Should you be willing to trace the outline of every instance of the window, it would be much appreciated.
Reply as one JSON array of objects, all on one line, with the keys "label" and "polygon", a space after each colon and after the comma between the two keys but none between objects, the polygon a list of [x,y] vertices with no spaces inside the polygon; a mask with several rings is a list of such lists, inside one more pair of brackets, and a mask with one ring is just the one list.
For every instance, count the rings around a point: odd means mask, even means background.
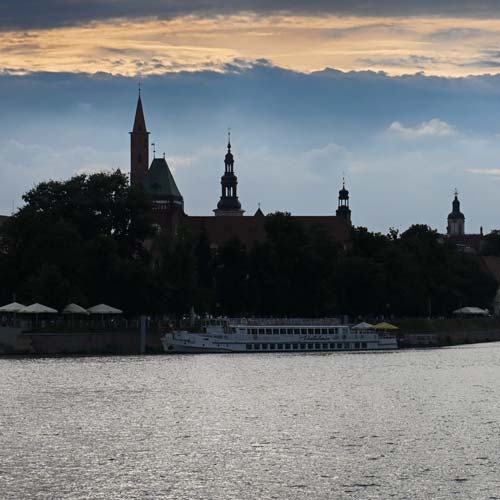
[{"label": "window", "polygon": [[277,347],[280,351],[281,350],[283,349],[283,344],[279,343],[278,342]]},{"label": "window", "polygon": [[288,331],[288,333],[289,335],[293,335],[294,333],[294,329],[289,328]]},{"label": "window", "polygon": [[262,343],[262,348],[263,350],[267,350],[268,348],[268,344],[264,343],[263,345]]},{"label": "window", "polygon": [[320,333],[321,335],[321,329],[317,328],[314,330],[315,334],[319,335]]},{"label": "window", "polygon": [[295,350],[299,349],[298,348],[298,344],[294,343],[293,345],[292,343],[292,348]]},{"label": "window", "polygon": [[313,349],[314,347],[312,343],[308,343],[307,346],[308,349]]},{"label": "window", "polygon": [[289,350],[291,347],[291,345],[289,344],[284,344],[284,346],[285,350]]},{"label": "window", "polygon": [[302,343],[300,345],[300,349],[303,350],[307,349],[306,348],[306,344]]},{"label": "window", "polygon": [[260,344],[255,344],[254,347],[255,350],[260,350]]},{"label": "window", "polygon": [[364,349],[368,348],[367,347],[367,343],[366,342],[362,342],[361,344],[361,348]]},{"label": "window", "polygon": [[326,350],[328,349],[328,343],[323,343],[322,346],[323,349]]},{"label": "window", "polygon": [[251,350],[252,348],[252,344],[246,344],[246,350]]},{"label": "window", "polygon": [[274,328],[273,330],[273,334],[278,335],[279,335],[280,332],[278,328]]},{"label": "window", "polygon": [[276,348],[275,344],[271,344],[269,345],[271,350],[275,350],[275,346]]},{"label": "window", "polygon": [[337,343],[337,349],[342,349],[343,346],[342,343]]},{"label": "window", "polygon": [[265,333],[265,329],[261,328],[259,328],[258,331],[259,334],[263,335]]},{"label": "window", "polygon": [[321,345],[320,343],[316,343],[315,345],[315,349],[321,349]]},{"label": "window", "polygon": [[301,330],[301,334],[303,335],[307,335],[307,330],[306,328],[302,328]]},{"label": "window", "polygon": [[358,349],[360,348],[360,344],[359,342],[355,342],[354,346],[357,350]]},{"label": "window", "polygon": [[272,333],[272,329],[268,328],[265,329],[265,334],[267,335],[271,335]]}]

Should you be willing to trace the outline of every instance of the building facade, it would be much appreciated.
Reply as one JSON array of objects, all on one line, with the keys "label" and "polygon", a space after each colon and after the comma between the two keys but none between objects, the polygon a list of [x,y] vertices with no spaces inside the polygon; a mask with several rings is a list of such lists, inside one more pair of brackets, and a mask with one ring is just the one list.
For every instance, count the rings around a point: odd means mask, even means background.
[{"label": "building facade", "polygon": [[[149,155],[149,133],[146,126],[141,96],[139,94],[134,121],[133,129],[130,135],[131,165],[130,177],[131,185],[141,185],[152,198],[154,215],[158,228],[174,238],[181,225],[187,227],[196,235],[205,230],[212,247],[216,249],[232,238],[236,238],[248,248],[266,239],[265,225],[266,217],[260,208],[252,215],[246,215],[238,196],[238,181],[235,171],[235,160],[232,148],[230,134],[228,138],[227,151],[224,158],[224,169],[221,179],[221,194],[213,215],[205,216],[190,216],[184,212],[184,199],[177,186],[166,159],[153,157],[151,164],[146,168]],[[338,203],[336,215],[312,216],[292,216],[306,228],[318,225],[322,226],[340,246],[347,247],[350,238],[351,224],[351,211],[349,207],[349,194],[344,184],[339,192]]]}]

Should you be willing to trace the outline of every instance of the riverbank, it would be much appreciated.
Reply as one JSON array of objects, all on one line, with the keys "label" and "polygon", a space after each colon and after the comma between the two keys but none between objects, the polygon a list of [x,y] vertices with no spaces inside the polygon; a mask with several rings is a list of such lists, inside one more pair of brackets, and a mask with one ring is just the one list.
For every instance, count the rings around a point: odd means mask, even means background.
[{"label": "riverbank", "polygon": [[394,320],[393,322],[400,330],[398,337],[400,347],[435,347],[468,344],[495,341],[500,341],[500,319],[492,318],[434,319],[420,318]]}]

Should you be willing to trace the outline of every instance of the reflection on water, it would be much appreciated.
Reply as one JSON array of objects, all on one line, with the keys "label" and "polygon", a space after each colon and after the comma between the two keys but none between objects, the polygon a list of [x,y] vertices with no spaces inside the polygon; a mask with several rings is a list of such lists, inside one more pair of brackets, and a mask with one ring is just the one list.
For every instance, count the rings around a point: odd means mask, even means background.
[{"label": "reflection on water", "polygon": [[7,500],[42,499],[239,499],[492,499],[500,497],[500,344],[485,344],[459,348],[389,353],[362,353],[215,355],[0,360],[0,498]]}]

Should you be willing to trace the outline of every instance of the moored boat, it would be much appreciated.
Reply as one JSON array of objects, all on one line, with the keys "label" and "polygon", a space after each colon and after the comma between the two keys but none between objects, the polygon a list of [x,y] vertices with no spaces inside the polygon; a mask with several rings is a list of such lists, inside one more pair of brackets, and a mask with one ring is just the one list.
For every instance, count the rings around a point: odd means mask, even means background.
[{"label": "moored boat", "polygon": [[354,329],[347,325],[341,325],[334,319],[311,320],[303,319],[239,319],[217,318],[205,320],[200,329],[180,329],[165,334],[162,338],[163,349],[169,353],[219,353],[223,352],[244,353],[351,351],[389,350],[398,349],[397,339],[394,335],[369,329]]}]

